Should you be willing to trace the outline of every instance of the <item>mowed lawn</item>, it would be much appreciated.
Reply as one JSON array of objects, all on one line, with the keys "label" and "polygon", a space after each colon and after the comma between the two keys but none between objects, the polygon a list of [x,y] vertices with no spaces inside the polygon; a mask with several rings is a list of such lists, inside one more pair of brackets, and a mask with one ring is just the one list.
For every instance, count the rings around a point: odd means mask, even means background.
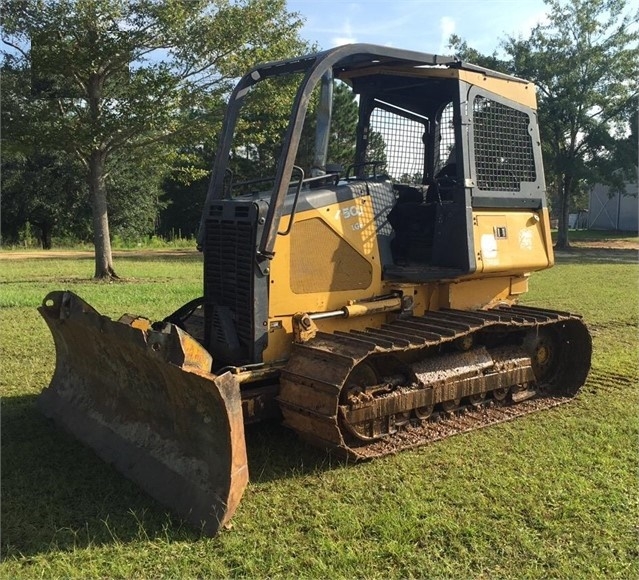
[{"label": "mowed lawn", "polygon": [[524,303],[582,313],[594,336],[593,372],[579,397],[569,405],[368,463],[347,465],[297,441],[294,434],[275,424],[252,426],[247,433],[251,481],[230,528],[211,540],[190,529],[83,446],[59,430],[35,410],[35,397],[48,383],[54,367],[54,349],[48,330],[35,309],[49,290],[72,289],[105,314],[116,318],[126,311],[161,318],[201,292],[201,258],[195,251],[170,255],[127,253],[116,257],[116,269],[125,281],[111,284],[91,282],[92,259],[71,257],[7,259],[0,253],[0,383],[2,395],[2,577],[152,578],[165,577],[243,577],[616,578],[639,577],[637,464],[638,418],[638,251],[626,248],[581,248],[559,256],[556,268],[534,275]]}]

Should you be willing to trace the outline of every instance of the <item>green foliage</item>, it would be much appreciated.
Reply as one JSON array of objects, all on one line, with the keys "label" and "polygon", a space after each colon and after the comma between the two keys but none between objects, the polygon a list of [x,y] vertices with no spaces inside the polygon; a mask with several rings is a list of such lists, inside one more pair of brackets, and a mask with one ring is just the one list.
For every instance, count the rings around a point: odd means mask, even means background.
[{"label": "green foliage", "polygon": [[614,158],[619,137],[627,130],[631,112],[636,110],[639,87],[637,83],[639,56],[639,11],[630,14],[625,0],[548,0],[550,23],[534,27],[529,39],[509,37],[504,46],[512,61],[513,68],[519,75],[534,81],[539,89],[539,120],[545,153],[546,171],[560,221],[558,247],[567,246],[568,211],[583,207],[586,186],[598,183],[619,185],[623,177],[617,170],[622,160]]},{"label": "green foliage", "polygon": [[54,236],[72,235],[84,239],[89,228],[90,214],[83,200],[84,181],[82,177],[82,169],[76,159],[62,152],[44,153],[34,151],[29,155],[8,149],[1,157],[2,218],[1,228],[4,244],[17,243],[26,223],[35,230],[41,246],[46,249],[50,248]]},{"label": "green foliage", "polygon": [[165,205],[160,214],[157,230],[160,235],[165,236],[170,235],[170,231],[180,231],[183,236],[195,236],[198,230],[203,206],[206,198],[210,176],[210,168],[212,164],[212,155],[210,151],[202,150],[191,154],[188,159],[183,158],[174,165],[170,174],[165,180],[162,186]]},{"label": "green foliage", "polygon": [[162,199],[163,194],[161,186],[161,182],[164,172],[161,162],[162,158],[157,154],[150,156],[150,162],[144,163],[140,160],[123,158],[123,156],[114,154],[107,164],[107,186],[109,190],[109,208],[111,227],[114,236],[131,240],[137,240],[142,239],[155,233],[160,212],[166,204]]},{"label": "green foliage", "polygon": [[332,119],[327,158],[327,162],[341,165],[345,168],[354,162],[358,116],[358,107],[352,90],[344,83],[337,81],[334,85]]},{"label": "green foliage", "polygon": [[[234,79],[255,62],[290,54],[301,46],[295,34],[300,24],[297,16],[287,13],[282,0],[245,0],[233,3],[223,0],[195,0],[158,3],[143,1],[104,0],[16,1],[5,2],[4,21],[5,34],[16,47],[24,46],[30,41],[37,58],[25,51],[27,62],[32,61],[32,74],[58,89],[45,92],[61,110],[50,116],[42,126],[50,138],[87,159],[97,146],[107,152],[146,146],[150,143],[175,138],[178,142],[191,144],[196,136],[199,140],[217,130],[225,97]],[[41,107],[46,98],[34,99],[33,107]]]},{"label": "green foliage", "polygon": [[[626,189],[622,180],[632,183],[637,181],[637,166],[639,162],[639,99],[635,111],[630,114],[629,125],[629,133],[626,127],[621,127],[617,138],[613,144],[614,148],[611,156],[606,160],[608,167],[606,175],[612,176],[613,180],[611,180],[612,191],[624,193]],[[606,170],[606,164],[602,160],[601,169]]]},{"label": "green foliage", "polygon": [[[333,95],[330,132],[328,142],[327,163],[341,166],[345,169],[354,162],[358,116],[358,106],[351,88],[343,82],[335,81],[333,85]],[[317,111],[319,99],[319,86],[315,91],[307,112],[296,159],[296,165],[303,167],[308,175],[313,166],[315,151],[315,138],[317,123]]]},{"label": "green foliage", "polygon": [[288,430],[271,423],[246,429],[251,480],[231,527],[216,538],[206,538],[186,526],[83,446],[42,417],[35,407],[35,397],[48,383],[54,368],[54,347],[46,327],[34,309],[48,291],[64,287],[77,292],[109,317],[131,311],[159,319],[201,292],[201,257],[197,252],[118,254],[119,270],[126,282],[97,283],[86,278],[92,257],[10,260],[11,253],[0,253],[0,326],[13,331],[0,334],[2,408],[2,576],[8,578],[60,577],[71,578],[256,577],[355,578],[636,578],[639,573],[636,528],[639,507],[636,481],[637,401],[638,302],[636,257],[602,250],[596,260],[575,250],[570,258],[559,257],[557,267],[532,276],[527,304],[582,312],[594,339],[593,374],[577,400],[566,406],[371,462],[348,465],[297,440]]},{"label": "green foliage", "polygon": [[85,204],[92,208],[96,258],[96,275],[112,275],[107,200],[123,209],[136,207],[137,215],[130,216],[126,228],[145,229],[157,208],[157,188],[133,188],[125,175],[134,170],[127,168],[119,172],[125,183],[115,184],[114,157],[130,160],[156,156],[155,163],[142,164],[135,171],[143,183],[161,180],[157,158],[188,144],[211,142],[219,128],[225,101],[234,79],[256,62],[298,54],[305,46],[297,36],[301,22],[298,16],[286,10],[285,0],[175,0],[154,3],[147,0],[7,0],[3,6],[3,42],[10,48],[5,53],[5,66],[31,76],[31,91],[14,91],[12,114],[3,116],[3,128],[10,144],[31,154],[36,146],[48,153],[61,151],[75,156],[83,164],[88,188]]},{"label": "green foliage", "polygon": [[620,190],[624,179],[629,179],[637,162],[637,144],[636,131],[628,137],[628,129],[634,126],[631,121],[637,110],[639,62],[639,11],[633,11],[625,0],[546,0],[549,10],[547,23],[537,25],[527,38],[508,36],[502,44],[508,58],[482,55],[458,37],[451,37],[451,45],[459,51],[462,57],[497,70],[532,80],[538,87],[539,120],[550,201],[554,212],[559,218],[558,247],[567,247],[568,212],[585,208],[587,190],[597,183],[609,184]]},{"label": "green foliage", "polygon": [[0,94],[0,106],[3,135],[0,176],[2,192],[2,228],[3,243],[17,243],[26,225],[38,236],[40,245],[45,248],[50,247],[53,236],[61,233],[68,234],[86,224],[87,212],[82,203],[82,191],[85,185],[79,160],[64,151],[48,149],[37,140],[24,141],[19,137],[33,130],[28,113],[31,99],[29,71],[11,58],[6,58],[2,68],[2,90]]},{"label": "green foliage", "polygon": [[385,167],[387,163],[386,146],[383,135],[379,132],[375,131],[370,131],[366,155],[367,160],[372,161],[379,162],[381,167]]},{"label": "green foliage", "polygon": [[[298,87],[302,77],[299,73],[285,76],[265,79],[253,86],[245,97],[236,126],[229,167],[233,174],[234,183],[274,176]],[[271,184],[265,183],[261,187],[265,189]],[[255,187],[249,186],[248,190],[255,191]],[[241,190],[236,190],[233,194],[240,194]]]},{"label": "green foliage", "polygon": [[508,74],[512,72],[507,61],[500,59],[496,50],[490,55],[485,55],[468,45],[467,41],[453,33],[449,38],[448,43],[448,47],[452,49],[455,55],[463,61],[485,67],[490,69]]}]

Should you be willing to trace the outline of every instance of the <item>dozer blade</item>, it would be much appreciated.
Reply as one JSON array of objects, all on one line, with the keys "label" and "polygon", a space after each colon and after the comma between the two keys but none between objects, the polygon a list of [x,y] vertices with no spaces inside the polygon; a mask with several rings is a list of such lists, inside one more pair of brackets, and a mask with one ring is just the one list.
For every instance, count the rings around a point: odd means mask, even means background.
[{"label": "dozer blade", "polygon": [[57,291],[48,294],[39,310],[52,332],[56,349],[56,369],[50,385],[39,397],[38,404],[43,413],[57,422],[159,501],[207,534],[214,535],[232,516],[249,481],[239,385],[230,372],[217,376],[210,373],[211,357],[197,341],[174,325],[166,324],[156,331],[147,319],[125,315],[118,322],[103,316],[72,292]]}]

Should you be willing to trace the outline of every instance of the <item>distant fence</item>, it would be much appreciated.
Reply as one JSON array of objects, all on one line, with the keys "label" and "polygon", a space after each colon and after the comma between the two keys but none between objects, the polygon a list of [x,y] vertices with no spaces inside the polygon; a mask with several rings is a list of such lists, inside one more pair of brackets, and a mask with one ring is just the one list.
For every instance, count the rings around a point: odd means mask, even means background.
[{"label": "distant fence", "polygon": [[637,184],[626,184],[626,195],[615,193],[611,194],[608,186],[598,184],[591,190],[590,195],[588,218],[588,229],[631,231],[639,231],[639,193]]}]

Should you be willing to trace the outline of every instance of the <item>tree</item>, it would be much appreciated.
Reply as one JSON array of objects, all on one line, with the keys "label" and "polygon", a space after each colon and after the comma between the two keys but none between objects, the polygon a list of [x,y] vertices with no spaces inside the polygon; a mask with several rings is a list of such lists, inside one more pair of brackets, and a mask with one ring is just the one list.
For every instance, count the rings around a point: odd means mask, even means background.
[{"label": "tree", "polygon": [[27,225],[32,225],[44,249],[50,249],[53,233],[73,234],[76,225],[86,222],[86,213],[82,207],[83,174],[78,159],[63,151],[49,151],[35,138],[29,142],[19,139],[18,135],[33,131],[24,110],[30,96],[30,72],[9,61],[2,67],[2,90],[0,94],[0,105],[3,143],[1,163],[2,219],[1,229],[4,241],[17,243]]},{"label": "tree", "polygon": [[504,45],[516,74],[534,81],[538,87],[540,127],[549,181],[556,185],[559,225],[556,248],[568,248],[568,218],[572,201],[576,200],[586,184],[597,182],[615,184],[620,174],[611,169],[618,161],[615,156],[617,142],[627,131],[631,112],[637,108],[639,60],[638,33],[639,11],[628,16],[625,0],[546,0],[549,7],[549,24],[535,26],[528,39],[508,38]]},{"label": "tree", "polygon": [[587,184],[604,183],[619,188],[625,172],[619,170],[627,166],[627,138],[632,112],[637,109],[639,48],[639,11],[630,14],[625,0],[546,0],[549,10],[547,23],[537,25],[527,38],[508,37],[501,43],[507,58],[482,55],[457,36],[451,37],[450,44],[464,59],[533,81],[538,87],[538,109],[546,176],[553,207],[560,219],[556,248],[568,248],[568,218],[571,208],[578,206],[585,193]]},{"label": "tree", "polygon": [[63,153],[53,154],[34,153],[28,156],[16,152],[4,151],[1,164],[2,212],[2,227],[3,240],[15,243],[19,241],[21,232],[28,222],[33,227],[43,249],[51,249],[53,232],[71,235],[77,233],[76,228],[87,221],[90,216],[83,212],[82,199],[83,180],[81,168],[76,160]]},{"label": "tree", "polygon": [[192,237],[197,234],[203,206],[205,201],[211,174],[211,168],[214,157],[213,145],[205,144],[201,146],[184,147],[171,166],[171,170],[162,184],[163,198],[166,204],[160,214],[159,233],[165,237],[177,235],[181,237]]},{"label": "tree", "polygon": [[[330,132],[326,159],[328,164],[339,165],[345,169],[353,164],[355,156],[356,136],[358,117],[358,105],[354,94],[348,85],[340,81],[334,81],[333,85]],[[297,154],[296,164],[304,168],[309,175],[315,159],[315,136],[317,124],[317,112],[319,101],[319,87],[316,87],[310,104],[308,108]]]},{"label": "tree", "polygon": [[31,72],[33,98],[24,103],[23,113],[33,130],[14,134],[25,142],[37,140],[51,151],[63,150],[76,156],[84,168],[92,211],[96,278],[116,277],[112,262],[107,193],[109,176],[115,158],[144,158],[151,148],[167,147],[207,138],[218,128],[225,100],[234,79],[255,62],[280,58],[299,52],[302,44],[297,35],[301,22],[297,15],[287,12],[284,0],[167,0],[163,2],[148,0],[6,0],[3,7],[3,40],[8,49],[4,56]]},{"label": "tree", "polygon": [[449,38],[448,47],[452,49],[455,55],[464,61],[508,74],[512,73],[508,62],[500,58],[496,50],[490,55],[485,55],[468,45],[467,41],[453,33]]},{"label": "tree", "polygon": [[637,183],[639,179],[639,102],[638,99],[634,112],[632,112],[629,121],[629,129],[622,126],[622,130],[621,134],[614,142],[612,148],[613,153],[606,160],[598,165],[603,173],[612,177],[610,182],[611,188],[611,194],[615,192],[624,194],[626,190],[626,185],[628,182]]},{"label": "tree", "polygon": [[[0,94],[3,132],[4,139],[1,163],[2,193],[2,231],[6,241],[17,243],[27,224],[33,227],[44,249],[51,249],[53,235],[87,242],[92,240],[90,207],[86,202],[86,175],[82,165],[76,156],[63,150],[55,150],[40,142],[23,111],[30,98],[31,85],[28,71],[13,68],[6,62],[2,69],[3,89]],[[160,206],[161,191],[159,187],[167,158],[147,148],[143,157],[112,157],[106,183],[109,193],[109,215],[113,233],[125,238],[139,238],[153,232]]]}]

